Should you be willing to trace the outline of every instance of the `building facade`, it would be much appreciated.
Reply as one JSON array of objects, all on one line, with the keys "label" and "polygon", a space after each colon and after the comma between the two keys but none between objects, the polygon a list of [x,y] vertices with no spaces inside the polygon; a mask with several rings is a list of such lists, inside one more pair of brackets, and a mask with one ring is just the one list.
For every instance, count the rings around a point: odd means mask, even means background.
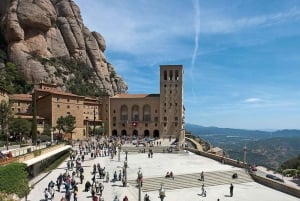
[{"label": "building facade", "polygon": [[117,94],[111,98],[107,95],[103,96],[98,99],[87,97],[61,91],[55,84],[41,83],[38,88],[34,90],[35,96],[27,94],[16,94],[11,96],[12,109],[17,117],[32,119],[32,107],[33,97],[36,97],[38,121],[43,125],[48,124],[54,131],[57,124],[58,118],[71,115],[76,118],[76,127],[71,135],[73,140],[80,139],[84,139],[92,135],[121,136],[144,138],[147,137],[156,138],[171,137],[176,138],[182,141],[185,135],[184,126],[183,86],[183,76],[184,74],[182,65],[160,65],[160,94]]},{"label": "building facade", "polygon": [[155,138],[170,137],[174,137],[182,141],[184,138],[184,117],[183,94],[183,76],[184,74],[182,65],[160,65],[160,94],[118,94],[103,102],[104,105],[108,100],[108,113],[102,115],[103,117],[104,124],[108,124],[109,135],[116,136],[138,137],[141,138],[150,137]]}]

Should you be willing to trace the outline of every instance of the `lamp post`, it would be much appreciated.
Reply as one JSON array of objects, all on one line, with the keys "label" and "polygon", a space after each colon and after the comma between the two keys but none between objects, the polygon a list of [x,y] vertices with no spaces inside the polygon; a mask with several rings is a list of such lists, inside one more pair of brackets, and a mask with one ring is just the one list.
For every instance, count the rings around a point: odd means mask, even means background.
[{"label": "lamp post", "polygon": [[243,148],[244,156],[244,165],[246,169],[246,159],[247,149],[246,144]]},{"label": "lamp post", "polygon": [[54,138],[53,140],[53,136],[55,128],[53,126],[51,129],[51,144],[53,144]]},{"label": "lamp post", "polygon": [[138,201],[141,201],[141,194],[142,180],[143,176],[141,170],[141,168],[139,168],[138,175],[138,180],[137,178],[138,182],[138,191],[139,189],[138,194],[139,192],[138,197]]},{"label": "lamp post", "polygon": [[96,120],[96,116],[95,105],[94,107],[93,113],[94,115],[93,128],[93,135],[95,138],[95,126]]},{"label": "lamp post", "polygon": [[163,183],[161,183],[161,186],[159,190],[159,197],[161,200],[162,201],[163,201],[166,196],[165,193],[165,189],[163,187]]},{"label": "lamp post", "polygon": [[128,155],[128,151],[126,149],[125,154],[125,161],[127,161],[128,160],[127,155]]},{"label": "lamp post", "polygon": [[22,139],[22,132],[19,133],[19,139],[20,147],[21,149]]},{"label": "lamp post", "polygon": [[124,161],[123,171],[124,179],[124,187],[128,186],[127,185],[127,170],[128,164],[127,166],[127,161]]},{"label": "lamp post", "polygon": [[118,144],[118,161],[120,161],[120,156],[121,148],[121,144]]}]

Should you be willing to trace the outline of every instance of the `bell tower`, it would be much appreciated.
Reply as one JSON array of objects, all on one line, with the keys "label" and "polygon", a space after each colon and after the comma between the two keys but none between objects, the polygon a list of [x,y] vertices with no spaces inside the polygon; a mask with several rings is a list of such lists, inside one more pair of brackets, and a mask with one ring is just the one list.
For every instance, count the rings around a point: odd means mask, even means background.
[{"label": "bell tower", "polygon": [[160,68],[160,127],[161,137],[167,137],[177,138],[182,144],[182,139],[184,139],[184,116],[183,93],[183,76],[184,74],[182,65],[161,65]]}]

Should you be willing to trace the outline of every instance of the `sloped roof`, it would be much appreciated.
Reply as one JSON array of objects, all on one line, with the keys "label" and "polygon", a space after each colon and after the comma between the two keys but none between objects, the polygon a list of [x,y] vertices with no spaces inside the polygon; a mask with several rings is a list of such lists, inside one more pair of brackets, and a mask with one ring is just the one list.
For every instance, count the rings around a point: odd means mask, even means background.
[{"label": "sloped roof", "polygon": [[32,95],[30,94],[13,94],[9,96],[10,100],[17,100],[28,101],[32,101]]},{"label": "sloped roof", "polygon": [[160,97],[160,94],[118,94],[112,97],[113,98],[141,98],[156,97]]}]

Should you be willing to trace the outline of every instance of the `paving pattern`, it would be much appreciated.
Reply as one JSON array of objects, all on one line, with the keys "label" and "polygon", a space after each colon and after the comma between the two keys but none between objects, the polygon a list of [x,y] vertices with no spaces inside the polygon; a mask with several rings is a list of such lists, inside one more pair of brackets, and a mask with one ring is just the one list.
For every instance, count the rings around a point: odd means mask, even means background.
[{"label": "paving pattern", "polygon": [[[199,187],[200,188],[203,183],[206,187],[211,186],[224,185],[232,183],[235,184],[253,182],[253,179],[243,170],[239,170],[237,171],[220,171],[206,172],[204,173],[205,177],[204,181],[200,181],[200,172],[196,173],[176,175],[175,176],[174,180],[171,178],[160,177],[144,178],[142,190],[144,192],[157,191],[162,183],[164,184],[164,188],[168,190],[180,189],[185,188]],[[128,184],[132,186],[137,186],[136,180],[128,180]],[[232,175],[237,172],[238,178],[236,179],[232,179]]]}]

